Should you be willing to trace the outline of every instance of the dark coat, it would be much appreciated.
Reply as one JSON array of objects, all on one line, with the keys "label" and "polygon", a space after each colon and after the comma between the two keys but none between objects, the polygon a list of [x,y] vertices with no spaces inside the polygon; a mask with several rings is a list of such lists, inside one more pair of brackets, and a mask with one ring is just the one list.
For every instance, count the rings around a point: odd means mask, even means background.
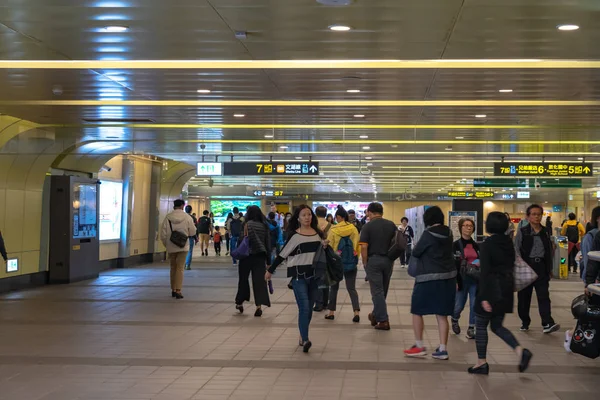
[{"label": "dark coat", "polygon": [[270,233],[266,223],[263,223],[255,221],[249,221],[246,223],[248,230],[248,234],[250,249],[250,254],[262,254],[260,253],[270,254],[271,248],[271,242]]},{"label": "dark coat", "polygon": [[[480,252],[479,245],[475,241],[471,239],[472,240],[466,241],[461,236],[458,240],[453,243],[453,251],[455,259],[455,264],[457,272],[457,279],[458,289],[461,290],[463,289],[463,282],[464,278],[461,273],[461,265],[464,258],[463,251],[467,244],[471,244],[479,256]],[[462,243],[462,251],[461,248],[460,243]]]},{"label": "dark coat", "polygon": [[479,314],[486,315],[487,313],[482,309],[481,302],[488,301],[492,307],[492,315],[500,315],[513,312],[514,302],[514,274],[515,252],[512,240],[508,236],[495,234],[486,239],[480,248],[480,257],[481,275],[476,300],[475,311]]},{"label": "dark coat", "polygon": [[453,242],[452,233],[448,226],[441,225],[430,227],[425,230],[412,252],[411,259],[416,258],[411,262],[417,262],[417,268],[414,276],[417,283],[438,280],[455,279],[457,274],[452,251]]}]

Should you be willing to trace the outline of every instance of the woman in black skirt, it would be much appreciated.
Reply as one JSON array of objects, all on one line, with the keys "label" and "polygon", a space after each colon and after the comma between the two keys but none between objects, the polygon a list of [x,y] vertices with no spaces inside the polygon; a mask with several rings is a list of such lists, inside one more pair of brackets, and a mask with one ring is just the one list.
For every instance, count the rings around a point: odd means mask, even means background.
[{"label": "woman in black skirt", "polygon": [[454,263],[453,252],[453,238],[449,227],[444,225],[444,214],[438,206],[427,208],[423,217],[424,223],[427,228],[413,249],[409,266],[409,274],[415,278],[415,285],[413,291],[411,303],[411,314],[413,314],[413,328],[415,336],[415,345],[403,352],[408,357],[424,357],[427,353],[423,341],[424,322],[423,315],[435,315],[437,319],[440,342],[439,346],[432,354],[432,358],[440,360],[448,360],[449,356],[446,348],[448,339],[449,329],[448,316],[453,315],[457,285],[457,271]]},{"label": "woman in black skirt", "polygon": [[262,316],[262,306],[271,307],[268,290],[267,283],[264,278],[266,269],[270,266],[270,251],[271,247],[270,240],[270,235],[265,217],[258,206],[250,206],[245,217],[244,226],[244,234],[249,238],[250,252],[249,256],[240,260],[239,265],[239,275],[238,290],[235,301],[236,309],[242,314],[244,310],[243,303],[250,300],[250,293],[249,276],[252,272],[252,282],[254,298],[256,309],[254,316],[258,317]]},{"label": "woman in black skirt", "polygon": [[528,350],[522,348],[512,333],[502,325],[506,313],[513,313],[514,299],[514,274],[515,252],[512,240],[505,234],[509,225],[508,219],[502,212],[490,212],[485,223],[487,232],[492,235],[481,245],[480,258],[481,274],[475,307],[476,319],[476,345],[478,356],[478,360],[476,365],[468,369],[469,374],[476,374],[485,375],[489,374],[489,365],[486,359],[488,336],[487,327],[491,325],[491,330],[515,351],[519,363],[518,368],[521,373],[527,369],[533,354]]}]

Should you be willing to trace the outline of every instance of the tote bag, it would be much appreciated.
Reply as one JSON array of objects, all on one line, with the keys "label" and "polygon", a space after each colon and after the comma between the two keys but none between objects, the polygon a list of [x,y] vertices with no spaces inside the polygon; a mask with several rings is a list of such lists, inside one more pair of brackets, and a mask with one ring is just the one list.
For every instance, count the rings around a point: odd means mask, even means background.
[{"label": "tote bag", "polygon": [[242,240],[238,245],[238,246],[235,250],[231,252],[231,256],[235,259],[237,260],[241,260],[246,258],[249,257],[250,253],[250,244],[249,242],[247,226],[246,225],[244,231],[245,235]]},{"label": "tote bag", "polygon": [[536,272],[518,255],[515,260],[514,269],[514,278],[515,282],[514,289],[517,292],[527,287],[537,280],[538,276]]}]

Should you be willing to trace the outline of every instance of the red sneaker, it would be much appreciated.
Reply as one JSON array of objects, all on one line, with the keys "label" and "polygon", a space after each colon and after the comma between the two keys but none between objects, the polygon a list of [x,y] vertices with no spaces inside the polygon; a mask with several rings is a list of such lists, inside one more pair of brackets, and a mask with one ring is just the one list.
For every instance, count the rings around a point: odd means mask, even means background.
[{"label": "red sneaker", "polygon": [[427,352],[425,347],[421,348],[420,348],[415,345],[413,345],[410,349],[404,350],[404,353],[406,357],[421,357],[426,356]]}]

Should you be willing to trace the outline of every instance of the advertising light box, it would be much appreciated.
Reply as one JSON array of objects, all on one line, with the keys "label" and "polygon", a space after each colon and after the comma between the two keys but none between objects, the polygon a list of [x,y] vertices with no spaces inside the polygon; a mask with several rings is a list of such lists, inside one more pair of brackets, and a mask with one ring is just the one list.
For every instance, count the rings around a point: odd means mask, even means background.
[{"label": "advertising light box", "polygon": [[121,226],[122,210],[123,188],[123,182],[103,181],[100,187],[100,218],[99,237],[101,241],[112,240],[117,240],[121,239]]}]

